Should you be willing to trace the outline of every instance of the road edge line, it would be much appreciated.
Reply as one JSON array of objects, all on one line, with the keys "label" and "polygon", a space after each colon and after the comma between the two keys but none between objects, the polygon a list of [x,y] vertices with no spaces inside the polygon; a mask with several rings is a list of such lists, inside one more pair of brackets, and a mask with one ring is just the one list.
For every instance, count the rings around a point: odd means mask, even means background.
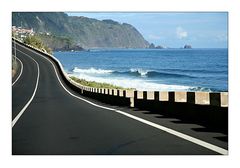
[{"label": "road edge line", "polygon": [[14,85],[18,80],[22,74],[23,70],[23,64],[21,60],[17,57],[15,58],[19,60],[17,61],[19,61],[21,65],[21,69],[20,73],[16,79],[12,84],[13,87]]},{"label": "road edge line", "polygon": [[22,109],[14,119],[12,122],[12,129],[14,126],[22,115],[32,101],[36,93],[38,86],[39,81],[40,73],[39,65],[36,60],[33,59],[33,58],[19,50],[17,50],[30,58],[36,63],[38,71],[37,79],[34,91],[32,96]]},{"label": "road edge line", "polygon": [[72,96],[76,98],[86,102],[96,107],[98,107],[104,109],[105,109],[116,112],[143,123],[166,132],[170,134],[186,140],[195,144],[199,145],[208,149],[216,152],[223,155],[227,155],[228,154],[228,150],[225,149],[209,143],[193,137],[188,135],[174,130],[163,126],[152,122],[141,118],[116,109],[111,108],[99,105],[94,103],[90,101],[75,95],[68,90],[62,83],[60,79],[54,64],[50,59],[46,57],[35,51],[31,50],[28,48],[24,46],[24,47],[30,51],[35,53],[45,59],[51,63],[54,69],[59,82],[65,91],[69,93]]}]

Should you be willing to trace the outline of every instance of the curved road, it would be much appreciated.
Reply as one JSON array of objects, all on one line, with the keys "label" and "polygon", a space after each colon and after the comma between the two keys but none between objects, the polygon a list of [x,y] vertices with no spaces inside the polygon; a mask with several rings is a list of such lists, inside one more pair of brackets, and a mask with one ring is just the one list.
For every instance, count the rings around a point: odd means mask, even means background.
[{"label": "curved road", "polygon": [[[126,108],[126,114],[130,114],[130,117],[117,110],[110,110],[113,108],[119,108],[106,105],[99,107],[95,104],[103,105],[99,102],[85,98],[71,90],[68,86],[65,85],[62,79],[58,79],[59,73],[55,71],[53,63],[43,56],[17,43],[17,57],[23,62],[23,71],[17,82],[12,87],[12,154],[226,154],[227,143],[224,143],[205,136],[198,138],[203,141],[194,143],[183,135],[177,135],[179,132],[164,130],[159,123],[164,123],[170,127],[174,127],[174,125],[168,124],[163,120],[158,119],[156,126],[147,122],[142,122],[140,118],[151,120],[151,117],[138,114],[137,119],[131,116],[138,112]],[[184,126],[174,124],[180,131],[184,132]],[[210,140],[210,148],[206,147],[208,144],[204,144],[205,140]],[[192,131],[186,131],[194,134],[197,139],[200,133],[195,133]],[[218,150],[212,150],[211,145],[212,143]],[[85,99],[89,102],[80,99]],[[91,102],[95,103],[94,106]]]}]

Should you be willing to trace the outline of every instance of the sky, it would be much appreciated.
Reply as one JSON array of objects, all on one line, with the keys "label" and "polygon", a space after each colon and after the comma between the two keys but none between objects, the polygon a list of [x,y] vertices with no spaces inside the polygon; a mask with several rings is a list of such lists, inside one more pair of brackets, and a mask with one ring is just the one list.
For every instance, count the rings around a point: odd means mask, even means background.
[{"label": "sky", "polygon": [[140,12],[136,13],[131,13],[127,12],[123,13],[112,12],[106,13],[86,12],[88,13],[66,13],[70,16],[83,16],[100,20],[107,19],[111,19],[119,22],[120,23],[128,23],[134,26],[143,36],[149,43],[153,43],[156,45],[161,45],[161,46],[177,48],[182,47],[186,44],[190,44],[194,48],[228,48],[228,12],[204,12],[192,13],[188,12],[182,13],[176,13],[172,12],[160,13],[152,12],[144,13]]}]

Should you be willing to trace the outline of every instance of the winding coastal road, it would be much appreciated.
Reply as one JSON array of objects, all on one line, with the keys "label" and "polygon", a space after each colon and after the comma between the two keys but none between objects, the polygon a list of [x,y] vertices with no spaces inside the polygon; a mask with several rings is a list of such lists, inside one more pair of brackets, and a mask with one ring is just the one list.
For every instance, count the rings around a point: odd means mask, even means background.
[{"label": "winding coastal road", "polygon": [[217,136],[226,136],[219,133],[213,133],[197,132],[190,128],[197,127],[197,125],[177,124],[166,118],[158,118],[127,108],[110,106],[89,98],[84,97],[70,89],[64,82],[55,64],[45,56],[17,43],[17,57],[22,63],[22,72],[18,74],[19,78],[12,86],[12,154],[208,154],[227,154],[227,142],[213,138]]}]

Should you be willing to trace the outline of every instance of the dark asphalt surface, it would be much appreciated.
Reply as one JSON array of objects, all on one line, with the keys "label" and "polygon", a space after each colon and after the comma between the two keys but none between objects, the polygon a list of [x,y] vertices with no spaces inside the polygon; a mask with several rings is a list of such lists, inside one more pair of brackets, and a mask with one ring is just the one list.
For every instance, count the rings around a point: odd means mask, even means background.
[{"label": "dark asphalt surface", "polygon": [[[32,95],[35,87],[37,75],[37,66],[35,62],[30,58],[17,50],[17,57],[22,61],[23,65],[23,71],[20,77],[17,82],[13,85],[12,90],[12,118],[13,120],[16,116],[21,110],[28,101]],[[13,79],[14,81],[16,80],[14,79]]]},{"label": "dark asphalt surface", "polygon": [[[53,67],[50,62],[31,51],[17,44],[18,51],[17,55],[24,65],[23,73],[12,89],[12,120],[18,114],[33,94],[36,83],[37,73],[37,65],[29,56],[36,60],[39,64],[40,72],[39,84],[34,99],[17,122],[12,129],[12,154],[201,154],[218,154],[218,153],[150,126],[112,111],[96,107],[72,96],[63,89],[58,80]],[[112,107],[117,108],[140,117],[172,128],[176,127],[181,132],[198,137],[226,148],[228,143],[214,139],[215,133],[210,133],[196,132],[191,129],[192,125],[188,125],[181,123],[175,123],[165,118],[157,118],[140,111],[135,111],[131,109],[119,107]],[[98,104],[103,104],[97,101],[86,98]],[[68,86],[64,86],[73,93]],[[84,98],[80,95],[77,96]]]}]

